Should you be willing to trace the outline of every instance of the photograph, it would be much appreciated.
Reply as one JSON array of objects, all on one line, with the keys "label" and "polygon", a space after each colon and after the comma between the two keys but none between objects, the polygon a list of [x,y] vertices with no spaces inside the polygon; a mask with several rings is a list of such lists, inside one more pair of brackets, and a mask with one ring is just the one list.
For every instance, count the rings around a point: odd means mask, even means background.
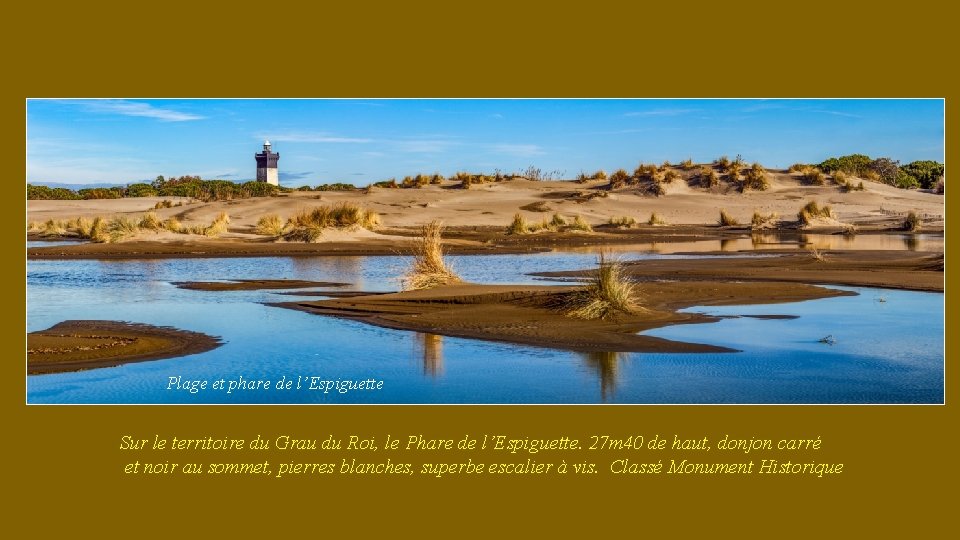
[{"label": "photograph", "polygon": [[382,405],[476,404],[733,405],[944,404],[945,100],[937,98],[315,98],[43,98],[26,98],[26,404],[31,405],[169,404]]}]

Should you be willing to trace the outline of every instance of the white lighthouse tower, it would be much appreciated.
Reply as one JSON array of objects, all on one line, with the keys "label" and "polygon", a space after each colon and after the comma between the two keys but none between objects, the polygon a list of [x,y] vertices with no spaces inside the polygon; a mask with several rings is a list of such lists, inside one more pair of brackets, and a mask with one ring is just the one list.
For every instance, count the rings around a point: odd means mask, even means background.
[{"label": "white lighthouse tower", "polygon": [[279,186],[278,171],[277,166],[279,158],[279,153],[271,152],[271,143],[266,139],[263,146],[263,151],[254,155],[257,163],[257,172],[256,181],[263,182]]}]

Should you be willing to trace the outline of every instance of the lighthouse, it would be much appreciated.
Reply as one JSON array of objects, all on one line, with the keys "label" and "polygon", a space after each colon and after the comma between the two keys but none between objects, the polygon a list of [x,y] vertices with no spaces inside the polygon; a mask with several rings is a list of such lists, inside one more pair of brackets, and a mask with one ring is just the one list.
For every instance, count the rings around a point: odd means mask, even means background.
[{"label": "lighthouse", "polygon": [[266,139],[263,146],[263,151],[255,154],[257,166],[257,172],[256,181],[263,182],[279,186],[278,172],[277,165],[279,158],[279,154],[271,151],[271,143]]}]

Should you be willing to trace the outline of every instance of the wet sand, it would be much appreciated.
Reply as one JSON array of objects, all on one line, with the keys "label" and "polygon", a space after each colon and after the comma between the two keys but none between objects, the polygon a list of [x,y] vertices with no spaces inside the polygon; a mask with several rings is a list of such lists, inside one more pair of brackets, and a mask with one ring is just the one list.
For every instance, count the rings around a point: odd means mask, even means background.
[{"label": "wet sand", "polygon": [[47,329],[27,334],[27,374],[43,374],[76,371],[190,355],[214,349],[222,344],[219,338],[200,333],[172,328],[125,322],[69,320],[59,323]]},{"label": "wet sand", "polygon": [[[661,259],[627,262],[624,266],[625,273],[636,281],[671,280],[704,280],[770,282],[775,281],[874,287],[939,292],[944,291],[944,258],[942,253],[894,251],[821,251],[823,261],[819,261],[809,252],[800,250],[788,253],[778,250],[765,257],[731,257],[720,255],[694,259]],[[533,273],[537,276],[579,278],[589,276],[594,270],[585,270]]]},{"label": "wet sand", "polygon": [[678,342],[636,334],[642,331],[668,325],[713,322],[720,318],[694,313],[678,313],[679,309],[699,305],[724,305],[781,303],[854,294],[810,285],[794,283],[733,283],[702,281],[692,281],[681,283],[651,283],[643,285],[641,295],[642,311],[608,320],[586,321],[565,316],[555,308],[562,296],[573,291],[577,287],[461,284],[423,291],[413,291],[317,301],[273,303],[269,305],[359,321],[381,327],[450,336],[586,352],[733,352],[727,348],[706,344]]}]

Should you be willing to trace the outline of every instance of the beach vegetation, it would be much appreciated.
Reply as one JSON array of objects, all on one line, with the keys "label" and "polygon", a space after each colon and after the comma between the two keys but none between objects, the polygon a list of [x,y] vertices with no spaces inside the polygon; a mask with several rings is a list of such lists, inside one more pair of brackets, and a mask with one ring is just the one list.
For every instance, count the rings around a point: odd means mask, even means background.
[{"label": "beach vegetation", "polygon": [[601,251],[598,261],[598,267],[587,286],[566,295],[562,302],[562,309],[568,316],[587,320],[606,319],[623,314],[627,315],[636,313],[640,309],[638,288],[625,274],[623,265],[620,261],[610,260],[606,254]]},{"label": "beach vegetation", "polygon": [[265,236],[278,237],[283,235],[285,224],[278,214],[269,214],[260,217],[257,222],[255,229],[257,234]]},{"label": "beach vegetation", "polygon": [[718,220],[718,224],[725,227],[738,226],[740,222],[727,213],[725,209],[720,209],[720,215]]},{"label": "beach vegetation", "polygon": [[442,247],[442,235],[443,227],[440,221],[434,220],[422,227],[421,234],[415,241],[413,249],[414,259],[411,268],[402,279],[404,289],[409,290],[427,289],[450,284],[462,282],[462,280],[445,260]]}]

